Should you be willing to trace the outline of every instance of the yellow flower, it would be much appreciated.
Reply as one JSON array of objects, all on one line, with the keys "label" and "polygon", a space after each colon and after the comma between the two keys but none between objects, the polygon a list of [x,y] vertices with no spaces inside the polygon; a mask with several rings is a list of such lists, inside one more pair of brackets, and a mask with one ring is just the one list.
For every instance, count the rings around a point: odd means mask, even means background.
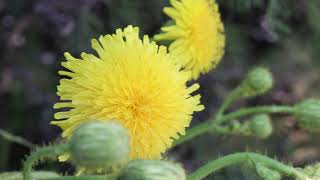
[{"label": "yellow flower", "polygon": [[164,32],[153,37],[157,41],[168,40],[173,41],[169,47],[169,51],[174,55],[178,55],[177,61],[184,69],[192,71],[192,79],[197,79],[201,73],[206,73],[218,64],[224,53],[225,40],[224,31],[224,27],[221,21],[217,5],[214,0],[170,0],[173,7],[165,7],[164,11],[168,16],[172,18],[175,23],[172,25],[165,26],[160,29]]},{"label": "yellow flower", "polygon": [[[112,120],[118,122],[128,129],[130,137],[130,159],[156,159],[161,158],[161,154],[172,144],[173,139],[179,138],[179,135],[185,133],[185,128],[189,126],[194,111],[200,111],[204,108],[200,103],[200,95],[191,96],[190,94],[199,88],[198,83],[187,88],[186,83],[191,74],[190,72],[180,71],[180,67],[172,63],[173,56],[167,53],[166,48],[162,46],[157,46],[154,42],[150,42],[148,36],[144,36],[143,40],[139,39],[139,29],[136,27],[129,26],[123,30],[119,29],[112,35],[101,36],[98,41],[92,39],[92,47],[97,51],[98,57],[92,54],[81,53],[81,59],[73,58],[69,53],[65,53],[66,61],[61,64],[68,70],[64,71],[59,71],[59,74],[67,77],[60,80],[57,93],[62,101],[55,104],[54,108],[58,109],[63,108],[69,108],[69,110],[56,113],[54,118],[61,121],[54,121],[51,123],[60,126],[63,130],[63,137],[70,137],[74,129],[82,123],[91,120],[98,120],[105,121]],[[68,157],[62,156],[61,160]]]}]

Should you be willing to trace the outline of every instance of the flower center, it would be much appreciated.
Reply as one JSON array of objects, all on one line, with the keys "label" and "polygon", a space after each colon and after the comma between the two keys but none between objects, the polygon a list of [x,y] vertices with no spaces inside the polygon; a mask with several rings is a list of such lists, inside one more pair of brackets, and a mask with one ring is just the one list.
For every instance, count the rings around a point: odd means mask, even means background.
[{"label": "flower center", "polygon": [[147,107],[149,103],[149,100],[145,97],[139,93],[133,96],[131,101],[127,107],[127,108],[131,113],[134,118],[137,119],[141,118],[142,116],[146,116],[147,112]]}]

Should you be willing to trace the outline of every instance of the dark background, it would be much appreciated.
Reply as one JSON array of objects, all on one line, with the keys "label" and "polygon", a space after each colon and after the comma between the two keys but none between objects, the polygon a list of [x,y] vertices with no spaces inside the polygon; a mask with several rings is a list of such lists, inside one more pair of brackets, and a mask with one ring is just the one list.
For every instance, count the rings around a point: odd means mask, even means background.
[{"label": "dark background", "polygon": [[[167,0],[0,0],[0,127],[10,132],[23,137],[36,144],[47,144],[56,140],[59,136],[60,129],[48,124],[53,118],[54,111],[52,107],[57,100],[56,89],[59,79],[57,72],[61,67],[60,63],[63,58],[63,52],[67,51],[77,56],[81,51],[91,52],[89,39],[96,38],[101,34],[113,33],[116,28],[122,28],[130,24],[139,26],[142,32],[151,36],[156,33],[167,18],[162,12],[162,7],[168,4]],[[198,81],[201,86],[202,102],[207,107],[204,111],[195,115],[193,124],[197,124],[209,118],[217,109],[220,103],[230,90],[236,86],[248,70],[255,66],[260,65],[267,67],[273,72],[275,79],[275,88],[265,96],[237,102],[232,109],[245,105],[278,104],[292,104],[309,97],[319,97],[320,81],[319,71],[320,65],[320,22],[320,0],[218,0],[226,31],[227,43],[225,56],[217,69],[201,77]],[[319,134],[310,133],[298,127],[293,117],[284,115],[273,115],[275,132],[269,139],[263,140],[247,137],[222,136],[210,135],[202,136],[173,150],[168,154],[169,158],[183,163],[185,168],[189,171],[220,155],[247,150],[255,152],[262,152],[286,162],[291,162],[296,166],[303,166],[316,161],[320,159],[320,148],[318,144]],[[0,172],[21,169],[21,163],[25,155],[29,153],[29,149],[20,145],[10,143],[0,138]],[[206,178],[218,180],[222,179],[231,180],[257,179],[257,174],[245,167],[232,167],[221,171],[217,174]],[[66,164],[57,167],[58,163],[46,163],[39,168],[72,173],[73,168]]]}]

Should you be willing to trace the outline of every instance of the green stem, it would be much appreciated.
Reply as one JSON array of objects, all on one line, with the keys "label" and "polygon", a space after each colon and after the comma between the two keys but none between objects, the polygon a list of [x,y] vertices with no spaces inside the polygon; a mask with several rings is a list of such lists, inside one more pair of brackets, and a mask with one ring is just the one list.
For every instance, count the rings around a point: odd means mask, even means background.
[{"label": "green stem", "polygon": [[214,132],[214,128],[211,127],[215,126],[216,128],[220,125],[225,122],[239,118],[245,116],[254,114],[269,113],[291,113],[293,112],[293,108],[289,106],[271,105],[269,106],[260,106],[256,107],[244,108],[221,117],[220,119],[215,119],[217,118],[210,119],[205,122],[201,123],[201,124],[191,128],[186,131],[186,135],[181,137],[173,143],[172,147],[174,147],[203,134],[208,132],[209,131]]},{"label": "green stem", "polygon": [[219,119],[215,119],[213,123],[216,124],[221,124],[228,121],[233,120],[240,117],[255,114],[260,114],[264,113],[268,114],[273,113],[291,113],[293,112],[293,108],[290,106],[274,105],[270,105],[268,106],[260,106],[247,108],[243,108],[239,110],[228,114],[224,116]]},{"label": "green stem", "polygon": [[35,164],[39,161],[45,157],[49,157],[56,156],[60,155],[66,152],[68,148],[68,144],[57,144],[59,145],[54,145],[40,148],[33,152],[29,155],[24,163],[23,168],[23,172],[24,180],[33,180],[31,172],[32,172],[32,168],[34,164]]},{"label": "green stem", "polygon": [[183,136],[175,141],[173,143],[171,147],[172,148],[181,144],[192,139],[209,131],[216,132],[220,134],[227,133],[227,131],[225,127],[214,125],[211,121],[207,121],[202,123],[201,124],[196,126],[192,128],[187,130],[185,136]]},{"label": "green stem", "polygon": [[185,135],[181,137],[175,141],[173,143],[171,148],[172,148],[181,144],[194,138],[207,132],[209,128],[208,128],[211,124],[213,122],[208,121],[201,123],[201,124],[187,130]]},{"label": "green stem", "polygon": [[23,138],[12,134],[2,129],[0,129],[0,136],[4,138],[4,139],[8,141],[17,143],[30,148],[34,148],[36,146],[27,140]]},{"label": "green stem", "polygon": [[110,175],[98,175],[82,176],[65,176],[52,178],[48,178],[40,179],[41,180],[117,180],[118,175],[114,175],[112,174]]},{"label": "green stem", "polygon": [[294,168],[290,166],[284,164],[268,157],[255,153],[237,153],[229,155],[228,155],[212,161],[201,167],[188,176],[188,180],[200,180],[204,178],[210,174],[228,166],[234,165],[247,162],[252,159],[255,163],[261,163],[265,166],[271,169],[276,170],[286,175],[307,180],[311,180],[307,176]]},{"label": "green stem", "polygon": [[[4,172],[0,173],[0,180],[21,180],[22,176],[23,177],[21,172],[19,171],[11,171],[9,172]],[[37,180],[39,180],[39,178],[45,179],[46,178],[60,177],[60,175],[54,172],[48,171],[33,171],[32,174],[33,178]]]},{"label": "green stem", "polygon": [[233,90],[226,98],[223,102],[221,106],[216,114],[215,119],[220,119],[220,118],[223,114],[225,111],[231,104],[232,103],[238,98],[240,92],[240,88],[237,88]]}]

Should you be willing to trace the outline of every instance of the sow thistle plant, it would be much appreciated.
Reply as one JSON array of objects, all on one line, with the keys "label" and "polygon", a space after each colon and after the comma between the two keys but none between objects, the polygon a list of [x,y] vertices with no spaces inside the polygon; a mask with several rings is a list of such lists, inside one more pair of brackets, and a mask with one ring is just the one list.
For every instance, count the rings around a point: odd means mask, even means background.
[{"label": "sow thistle plant", "polygon": [[[139,33],[139,28],[130,25],[123,29],[117,29],[115,34],[108,35],[92,40],[92,48],[96,51],[97,55],[82,53],[80,58],[76,58],[65,52],[66,61],[61,63],[65,69],[58,72],[62,77],[57,93],[61,100],[53,106],[59,111],[55,114],[52,124],[61,127],[64,140],[60,143],[38,148],[27,157],[23,164],[23,173],[16,172],[0,174],[1,179],[18,179],[31,180],[35,179],[52,180],[83,179],[92,180],[199,180],[226,167],[246,163],[264,180],[279,180],[285,177],[292,177],[298,180],[320,180],[320,164],[309,165],[303,169],[290,166],[261,154],[249,152],[241,152],[223,156],[209,162],[193,172],[186,172],[179,163],[166,160],[164,153],[169,149],[206,133],[251,136],[262,139],[267,138],[272,134],[273,130],[270,114],[277,113],[285,113],[292,114],[296,119],[301,127],[314,132],[320,131],[320,99],[309,99],[292,106],[276,105],[244,107],[230,113],[226,113],[231,104],[238,100],[263,95],[273,87],[273,77],[268,69],[261,67],[255,68],[249,72],[244,79],[226,98],[216,113],[209,119],[194,127],[189,127],[193,113],[204,109],[200,102],[200,95],[195,95],[200,85],[188,82],[197,78],[216,66],[222,57],[225,45],[224,28],[220,18],[217,4],[212,0],[170,0],[172,7],[164,7],[164,12],[171,18],[160,34],[154,36],[154,41],[169,41],[168,51],[165,46],[159,46],[146,35],[140,40]],[[72,176],[63,176],[53,172],[39,171],[32,171],[34,166],[49,158],[60,161],[70,161],[76,168],[76,174]]]}]

